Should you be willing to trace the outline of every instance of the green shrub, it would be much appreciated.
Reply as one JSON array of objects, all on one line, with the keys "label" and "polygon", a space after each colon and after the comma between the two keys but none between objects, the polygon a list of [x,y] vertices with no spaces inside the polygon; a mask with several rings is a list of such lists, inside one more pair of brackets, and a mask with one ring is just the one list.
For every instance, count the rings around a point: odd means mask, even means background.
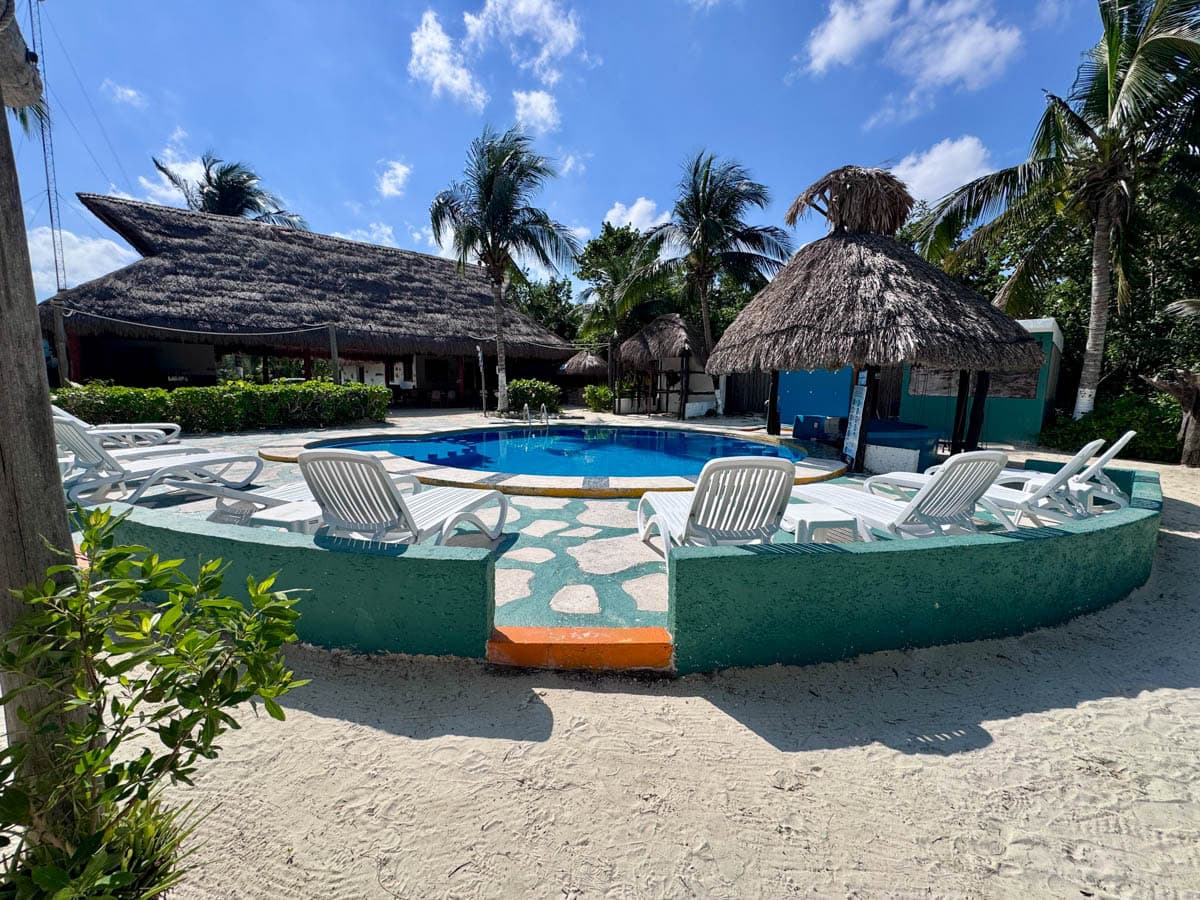
[{"label": "green shrub", "polygon": [[1046,447],[1074,453],[1087,443],[1097,438],[1111,442],[1130,429],[1137,431],[1137,435],[1122,453],[1122,457],[1172,463],[1180,462],[1181,451],[1178,438],[1181,421],[1180,407],[1173,399],[1165,396],[1146,397],[1130,392],[1111,400],[1101,401],[1093,412],[1076,421],[1065,414],[1041,431],[1039,443]]},{"label": "green shrub", "polygon": [[[191,829],[185,810],[164,806],[161,792],[168,783],[190,784],[200,762],[217,758],[219,737],[239,725],[234,715],[246,702],[281,720],[285,718],[277,699],[302,684],[286,667],[281,647],[296,640],[294,598],[272,589],[273,578],[247,581],[247,604],[224,594],[220,560],[201,564],[195,581],[180,571],[181,561],[163,561],[144,547],[118,545],[115,537],[122,518],[96,507],[78,514],[73,524],[82,534],[78,559],[71,553],[47,572],[45,581],[21,592],[25,613],[0,641],[0,669],[22,684],[3,698],[29,730],[0,751],[0,842],[6,858],[0,884],[0,898],[153,897],[169,889],[182,875],[180,845]],[[49,751],[34,751],[33,739]]]},{"label": "green shrub", "polygon": [[614,395],[611,389],[605,385],[593,385],[585,386],[583,394],[585,404],[590,411],[595,412],[613,411]]},{"label": "green shrub", "polygon": [[175,421],[187,432],[231,432],[270,428],[319,427],[353,424],[364,420],[383,421],[392,397],[388,387],[314,381],[262,385],[236,381],[210,387],[184,387],[169,391],[159,388],[134,388],[97,384],[65,388],[57,392],[55,402],[66,411],[95,424],[128,422]]},{"label": "green shrub", "polygon": [[515,412],[520,412],[527,403],[532,413],[539,413],[543,404],[551,414],[561,410],[561,389],[556,385],[536,379],[518,379],[508,383],[509,410]]}]

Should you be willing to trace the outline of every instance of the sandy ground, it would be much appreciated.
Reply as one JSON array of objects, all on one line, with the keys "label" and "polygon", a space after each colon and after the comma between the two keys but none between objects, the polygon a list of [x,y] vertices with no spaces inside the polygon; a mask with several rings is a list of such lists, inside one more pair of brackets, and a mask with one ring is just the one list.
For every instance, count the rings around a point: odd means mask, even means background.
[{"label": "sandy ground", "polygon": [[389,657],[363,658],[299,648],[289,654],[297,671],[314,682],[287,699],[287,723],[245,715],[245,729],[226,738],[221,759],[203,770],[195,787],[171,793],[210,813],[198,831],[196,864],[179,897],[430,897],[1139,896],[1200,896],[1200,513],[1200,474],[1162,466],[1167,503],[1153,578],[1132,597],[1098,614],[1015,639],[879,654],[827,666],[732,671],[671,681],[494,671],[472,663]]}]

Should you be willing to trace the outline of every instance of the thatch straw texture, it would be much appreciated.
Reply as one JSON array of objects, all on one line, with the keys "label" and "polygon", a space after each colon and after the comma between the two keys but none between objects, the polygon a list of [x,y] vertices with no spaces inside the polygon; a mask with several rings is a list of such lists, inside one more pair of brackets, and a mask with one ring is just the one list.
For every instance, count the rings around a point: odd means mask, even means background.
[{"label": "thatch straw texture", "polygon": [[648,371],[656,361],[681,356],[687,352],[703,366],[705,359],[703,337],[691,329],[679,314],[671,313],[657,317],[636,334],[621,344],[619,350],[622,367]]},{"label": "thatch straw texture", "polygon": [[812,185],[794,201],[785,216],[786,224],[793,225],[810,209],[826,217],[832,231],[844,231],[894,235],[906,221],[914,202],[905,185],[889,171],[883,169],[846,166],[829,173]]},{"label": "thatch straw texture", "polygon": [[[80,194],[81,202],[147,258],[59,294],[68,312],[93,313],[137,324],[120,324],[83,314],[70,315],[67,321],[71,332],[212,343],[231,348],[328,352],[326,331],[261,337],[251,334],[331,323],[336,324],[340,354],[350,357],[375,358],[411,353],[474,355],[476,346],[494,343],[494,315],[490,284],[482,272],[472,266],[460,272],[454,262],[438,257],[249,221],[103,196]],[[560,338],[511,307],[506,312],[507,351],[512,357],[561,358],[569,356],[572,349]],[[202,331],[198,336],[165,332],[164,327]],[[235,332],[236,337],[215,336],[215,332]],[[48,309],[42,309],[44,323],[49,321]]]},{"label": "thatch straw texture", "polygon": [[573,356],[559,368],[560,374],[571,376],[594,378],[605,378],[608,373],[608,364],[604,358],[590,351],[580,351]]},{"label": "thatch straw texture", "polygon": [[802,248],[789,263],[736,318],[713,350],[707,368],[713,374],[736,372],[895,365],[904,362],[939,368],[991,371],[1022,371],[1040,367],[1043,357],[1039,343],[1012,318],[887,235],[835,232]]}]

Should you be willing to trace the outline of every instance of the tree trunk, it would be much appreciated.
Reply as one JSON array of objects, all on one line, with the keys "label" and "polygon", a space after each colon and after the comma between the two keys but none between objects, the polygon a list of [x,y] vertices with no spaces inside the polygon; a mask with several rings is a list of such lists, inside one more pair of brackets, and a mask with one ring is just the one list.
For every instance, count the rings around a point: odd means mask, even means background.
[{"label": "tree trunk", "polygon": [[1073,416],[1076,420],[1094,410],[1096,392],[1100,381],[1112,285],[1111,222],[1108,213],[1102,210],[1098,215],[1094,231],[1092,261],[1092,284],[1087,343]]},{"label": "tree trunk", "polygon": [[498,393],[497,412],[502,415],[506,414],[508,410],[508,392],[505,348],[503,290],[503,282],[493,280],[493,287],[495,318],[497,359],[496,364],[498,383]]},{"label": "tree trunk", "polygon": [[1159,390],[1175,398],[1180,405],[1182,413],[1182,420],[1179,438],[1182,444],[1181,464],[1186,467],[1200,467],[1200,373],[1179,371],[1160,379],[1143,377],[1144,381]]},{"label": "tree trunk", "polygon": [[706,356],[712,353],[713,343],[709,304],[709,294],[710,284],[707,279],[702,278],[700,282],[700,298]]},{"label": "tree trunk", "polygon": [[[49,405],[49,392],[18,181],[10,139],[7,117],[0,108],[0,386],[0,517],[0,632],[7,632],[26,609],[12,591],[43,580],[46,568],[67,561],[54,550],[70,554],[73,548],[66,512]],[[27,742],[26,772],[39,773],[50,767],[55,732],[36,734],[17,717],[18,705],[34,710],[46,706],[51,698],[42,691],[30,691],[4,707],[8,739]],[[21,683],[8,674],[0,675],[0,690],[7,694]],[[49,722],[61,728],[62,718]]]}]

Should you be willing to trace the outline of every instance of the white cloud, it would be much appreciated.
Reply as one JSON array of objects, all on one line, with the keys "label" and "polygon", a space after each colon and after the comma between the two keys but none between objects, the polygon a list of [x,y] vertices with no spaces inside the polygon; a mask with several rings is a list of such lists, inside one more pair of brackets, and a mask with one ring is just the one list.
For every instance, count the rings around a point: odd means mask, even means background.
[{"label": "white cloud", "polygon": [[417,29],[411,35],[411,55],[408,67],[409,76],[429,84],[435,98],[445,93],[478,110],[482,110],[490,97],[466,65],[463,57],[442,28],[434,11],[426,10]]},{"label": "white cloud", "polygon": [[412,171],[412,167],[400,161],[393,160],[387,162],[384,170],[378,178],[377,188],[381,196],[387,198],[399,197],[403,196],[405,185]]},{"label": "white cloud", "polygon": [[[978,90],[1001,76],[1022,44],[1020,28],[997,20],[991,0],[831,0],[827,17],[810,35],[806,60],[795,58],[809,74],[823,74],[834,66],[851,64],[873,47],[875,57],[903,78],[908,88],[888,96],[882,108],[871,117],[866,126],[909,120],[933,107],[936,92],[943,89]],[[792,71],[787,80],[794,79],[800,72]]]},{"label": "white cloud", "polygon": [[521,129],[534,134],[541,135],[557,130],[560,124],[560,119],[555,98],[545,91],[514,91],[512,95],[514,101],[516,122]]},{"label": "white cloud", "polygon": [[808,69],[816,74],[824,73],[833,65],[851,63],[863,48],[885,36],[892,28],[899,0],[831,0],[828,17],[811,34],[808,46]]},{"label": "white cloud", "polygon": [[144,108],[147,101],[143,94],[136,89],[118,84],[112,80],[107,78],[100,84],[100,90],[114,102],[120,104],[132,106],[138,108]]},{"label": "white cloud", "polygon": [[396,240],[393,227],[379,222],[372,222],[365,228],[359,228],[353,229],[348,232],[332,232],[333,236],[361,242],[376,244],[391,247],[398,247],[400,243]]},{"label": "white cloud", "polygon": [[570,229],[571,233],[582,243],[587,241],[592,237],[593,233],[591,229],[585,226],[577,226]]},{"label": "white cloud", "polygon": [[[105,238],[81,237],[69,231],[62,231],[63,258],[68,286],[73,286],[93,279],[130,264],[141,258],[137,253]],[[57,291],[51,233],[49,226],[39,226],[28,231],[27,235],[36,295],[40,298],[51,296]]]},{"label": "white cloud", "polygon": [[906,183],[914,197],[920,200],[935,201],[954,189],[972,180],[995,170],[988,149],[977,136],[967,135],[957,139],[945,139],[926,150],[909,154],[892,168],[893,173]]},{"label": "white cloud", "polygon": [[670,218],[670,211],[664,211],[659,213],[655,202],[644,197],[638,197],[630,207],[617,201],[605,215],[604,221],[615,226],[630,225],[640,231],[645,231],[652,227],[666,223]]},{"label": "white cloud", "polygon": [[[544,84],[553,85],[562,77],[557,63],[568,56],[583,39],[575,11],[565,12],[556,0],[486,0],[478,15],[464,13],[467,47],[483,49],[492,37],[507,41],[513,60],[523,68],[532,69]],[[522,42],[533,47],[522,48]]]},{"label": "white cloud", "polygon": [[[194,183],[203,176],[203,164],[198,156],[191,156],[184,147],[188,135],[185,130],[177,126],[168,139],[167,144],[158,156],[159,160],[186,181]],[[180,205],[184,199],[182,193],[160,172],[156,170],[153,177],[138,176],[138,183],[145,192],[148,200],[169,205]]]},{"label": "white cloud", "polygon": [[418,250],[436,255],[446,259],[456,259],[452,238],[448,233],[443,232],[443,240],[440,247],[434,236],[433,230],[429,225],[419,226],[407,224],[410,237]]},{"label": "white cloud", "polygon": [[701,12],[706,12],[720,5],[721,0],[687,0],[688,5],[694,10]]},{"label": "white cloud", "polygon": [[1073,4],[1073,0],[1039,0],[1032,24],[1036,28],[1057,28],[1066,22],[1069,18],[1070,8]]}]

